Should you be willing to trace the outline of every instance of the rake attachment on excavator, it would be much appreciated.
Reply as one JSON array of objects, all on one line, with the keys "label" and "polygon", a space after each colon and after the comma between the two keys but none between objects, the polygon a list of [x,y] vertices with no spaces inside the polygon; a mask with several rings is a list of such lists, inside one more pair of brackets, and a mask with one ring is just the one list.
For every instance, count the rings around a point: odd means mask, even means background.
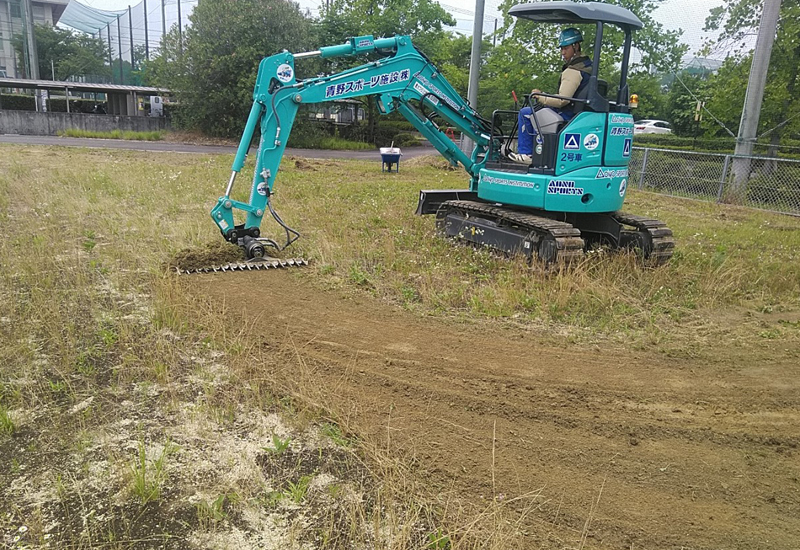
[{"label": "rake attachment on excavator", "polygon": [[180,274],[215,273],[238,271],[267,270],[265,269],[281,268],[300,267],[308,265],[308,261],[301,258],[284,259],[270,258],[263,258],[256,260],[252,260],[245,262],[234,262],[221,265],[184,269],[177,267],[174,269]]}]

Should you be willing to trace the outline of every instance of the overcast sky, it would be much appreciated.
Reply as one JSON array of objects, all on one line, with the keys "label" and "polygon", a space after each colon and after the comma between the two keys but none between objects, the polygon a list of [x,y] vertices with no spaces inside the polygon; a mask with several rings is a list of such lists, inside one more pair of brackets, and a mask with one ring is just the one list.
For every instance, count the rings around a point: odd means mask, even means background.
[{"label": "overcast sky", "polygon": [[[675,30],[679,28],[684,31],[682,40],[690,46],[690,54],[694,54],[708,37],[708,33],[703,32],[704,22],[711,8],[722,4],[724,0],[666,0],[654,13],[654,19],[663,25],[666,29]],[[475,0],[440,0],[440,4],[457,18],[456,31],[468,35],[472,34]],[[139,3],[128,0],[77,0],[84,4],[101,9],[110,10],[126,10],[129,5]],[[485,0],[484,33],[490,33],[494,28],[494,20],[501,17],[496,7],[500,4],[500,0]],[[298,0],[301,7],[309,9],[316,16],[319,12],[320,0]],[[181,9],[185,17],[196,4],[196,0],[181,0]],[[160,0],[148,0],[148,12],[160,5]],[[166,0],[168,6],[172,6],[172,11],[175,11],[176,0]]]}]

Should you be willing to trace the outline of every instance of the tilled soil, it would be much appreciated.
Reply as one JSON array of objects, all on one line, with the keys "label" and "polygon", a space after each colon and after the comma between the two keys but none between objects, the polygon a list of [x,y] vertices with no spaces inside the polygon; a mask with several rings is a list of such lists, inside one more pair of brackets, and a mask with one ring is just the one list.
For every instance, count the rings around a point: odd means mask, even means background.
[{"label": "tilled soil", "polygon": [[367,435],[399,455],[409,458],[425,487],[482,506],[494,500],[509,503],[511,524],[519,529],[509,548],[622,548],[795,549],[800,547],[800,368],[795,350],[773,342],[773,347],[720,349],[713,360],[674,359],[653,353],[569,344],[559,335],[549,336],[522,326],[421,317],[371,299],[320,290],[294,271],[270,271],[186,276],[187,288],[213,303],[232,325],[241,325],[254,340],[266,342],[280,360],[265,373],[320,392]]}]

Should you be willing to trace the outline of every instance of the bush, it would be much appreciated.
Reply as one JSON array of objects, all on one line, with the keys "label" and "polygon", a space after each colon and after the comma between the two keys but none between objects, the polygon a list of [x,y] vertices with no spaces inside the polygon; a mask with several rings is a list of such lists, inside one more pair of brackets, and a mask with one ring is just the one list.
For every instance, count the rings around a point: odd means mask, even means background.
[{"label": "bush", "polygon": [[[71,98],[69,101],[70,111],[72,113],[92,113],[93,109],[95,105],[102,105],[106,110],[105,103],[86,99],[75,99]],[[54,98],[47,101],[47,105],[48,111],[55,112],[66,112],[66,101],[62,98]]]},{"label": "bush", "polygon": [[393,121],[379,121],[375,134],[375,145],[381,147],[390,146],[393,141],[395,146],[408,145],[417,144],[418,139],[408,132],[415,131],[414,127],[409,123],[404,124]]},{"label": "bush", "polygon": [[393,141],[394,145],[398,147],[407,146],[414,146],[419,145],[419,140],[417,136],[413,134],[407,133],[400,133],[395,136]]},{"label": "bush", "polygon": [[334,137],[336,133],[334,124],[327,121],[319,121],[308,118],[307,112],[300,110],[297,115],[287,143],[287,147],[302,148],[321,148],[322,139]]},{"label": "bush", "polygon": [[12,110],[36,111],[36,106],[34,95],[10,94],[3,94],[0,98],[2,105],[2,109]]},{"label": "bush", "polygon": [[[380,147],[386,147],[394,143],[395,146],[411,146],[419,144],[419,139],[416,135],[411,133],[415,131],[414,125],[406,121],[400,121],[386,120],[378,119],[376,127],[374,145]],[[340,137],[351,141],[362,142],[368,142],[368,126],[365,120],[351,125],[339,127],[338,132]]]},{"label": "bush", "polygon": [[[644,147],[661,148],[725,154],[733,154],[735,149],[735,140],[731,138],[701,138],[683,137],[670,134],[639,134],[634,137],[633,146]],[[800,141],[785,138],[780,141],[783,148],[779,152],[778,156],[782,158],[800,158]],[[769,145],[768,140],[755,144],[754,155],[766,155]]]}]

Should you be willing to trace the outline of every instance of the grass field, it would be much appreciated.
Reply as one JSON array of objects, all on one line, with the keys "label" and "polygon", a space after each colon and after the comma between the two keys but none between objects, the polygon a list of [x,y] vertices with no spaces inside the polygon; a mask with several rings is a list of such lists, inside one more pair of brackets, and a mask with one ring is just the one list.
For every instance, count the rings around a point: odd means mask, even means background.
[{"label": "grass field", "polygon": [[[207,214],[228,179],[231,158],[225,157],[3,145],[0,160],[0,215],[4,228],[0,251],[0,539],[9,548],[257,547],[267,541],[232,535],[245,518],[259,524],[278,547],[385,548],[503,548],[502,523],[487,515],[498,536],[474,538],[476,517],[457,517],[429,504],[414,478],[378,448],[302,394],[287,394],[279,382],[251,376],[254,343],[243,338],[240,329],[188,301],[180,279],[166,267],[181,249],[201,249],[221,239]],[[549,272],[467,247],[454,246],[436,237],[432,218],[413,216],[419,188],[464,188],[467,179],[439,160],[407,160],[399,174],[381,174],[379,162],[284,159],[274,202],[283,219],[304,234],[289,255],[307,257],[313,265],[295,276],[313,279],[316,285],[402,307],[416,315],[513,327],[544,336],[556,334],[577,345],[610,345],[690,358],[712,357],[719,349],[800,339],[800,219],[631,191],[625,210],[665,220],[676,234],[676,253],[669,265],[654,270],[641,267],[634,257],[596,251],[572,269]],[[240,177],[236,198],[247,200],[249,175]],[[469,533],[457,540],[446,533]]]}]

